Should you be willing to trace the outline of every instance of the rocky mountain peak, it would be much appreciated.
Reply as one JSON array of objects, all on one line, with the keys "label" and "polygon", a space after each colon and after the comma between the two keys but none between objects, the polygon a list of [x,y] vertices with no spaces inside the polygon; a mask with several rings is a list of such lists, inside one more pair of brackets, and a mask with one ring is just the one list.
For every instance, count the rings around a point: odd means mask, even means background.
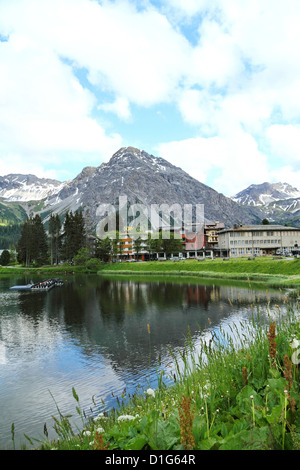
[{"label": "rocky mountain peak", "polygon": [[11,201],[22,201],[39,200],[57,193],[64,184],[54,179],[42,178],[38,178],[37,176],[30,174],[26,175],[20,174],[10,174],[0,178],[0,196],[6,200]]},{"label": "rocky mountain peak", "polygon": [[297,188],[293,187],[287,183],[270,183],[266,182],[261,184],[255,184],[251,185],[234,196],[232,199],[237,202],[244,205],[263,206],[282,200],[286,200],[292,198],[300,198],[300,192]]},{"label": "rocky mountain peak", "polygon": [[[24,180],[6,178],[8,181],[4,181],[5,177],[0,178],[0,197],[20,197],[20,187],[26,190],[21,196],[27,200],[43,199],[41,215],[45,214],[46,220],[51,212],[63,215],[68,209],[74,211],[80,208],[88,211],[93,221],[97,224],[97,208],[103,204],[112,204],[117,205],[120,196],[126,196],[129,205],[140,203],[146,205],[149,209],[152,204],[182,205],[189,204],[193,206],[204,205],[204,214],[206,221],[213,221],[220,220],[226,225],[259,223],[266,215],[261,210],[260,206],[244,206],[240,198],[241,194],[236,195],[236,199],[227,198],[210,187],[196,180],[180,168],[173,165],[165,159],[156,157],[135,147],[129,146],[121,148],[106,162],[97,167],[86,166],[74,179],[62,183],[57,182],[34,180],[34,176],[22,176]],[[257,188],[258,184],[247,188],[246,193],[265,192],[262,194],[269,194],[269,183],[264,183],[262,188]],[[285,183],[281,191],[291,191]],[[8,182],[15,184],[17,188],[7,187]],[[17,189],[19,193],[8,192],[12,189]],[[274,186],[271,193],[274,197]]]}]

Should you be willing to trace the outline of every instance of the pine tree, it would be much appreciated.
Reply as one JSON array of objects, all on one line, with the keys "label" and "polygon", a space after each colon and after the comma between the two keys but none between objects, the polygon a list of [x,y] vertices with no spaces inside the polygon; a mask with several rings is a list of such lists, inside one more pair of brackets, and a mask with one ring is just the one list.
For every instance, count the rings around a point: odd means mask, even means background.
[{"label": "pine tree", "polygon": [[17,258],[20,263],[23,263],[27,266],[34,262],[38,264],[43,264],[47,262],[48,252],[48,244],[46,232],[44,227],[40,216],[36,215],[35,217],[31,217],[26,220],[23,226],[17,247]]},{"label": "pine tree", "polygon": [[33,254],[33,247],[34,243],[33,236],[33,227],[32,218],[27,218],[22,228],[20,237],[17,246],[17,259],[19,263],[23,263],[27,266],[29,266],[32,260]]},{"label": "pine tree", "polygon": [[136,253],[136,259],[138,259],[138,256],[142,249],[142,245],[143,241],[141,238],[142,237],[138,237],[133,243],[133,247]]},{"label": "pine tree", "polygon": [[105,262],[107,262],[109,259],[111,255],[112,249],[112,242],[108,236],[107,238],[103,239],[98,239],[96,243],[95,256]]},{"label": "pine tree", "polygon": [[51,265],[60,263],[59,262],[61,246],[61,236],[60,232],[61,228],[61,222],[59,217],[57,213],[55,216],[51,214],[49,222],[50,251],[51,261]]},{"label": "pine tree", "polygon": [[62,255],[65,260],[72,261],[74,257],[80,249],[84,247],[86,242],[85,229],[85,224],[82,212],[76,211],[74,215],[71,211],[66,213],[64,224],[64,233],[63,237],[64,239],[62,249]]},{"label": "pine tree", "polygon": [[33,234],[34,242],[33,253],[33,258],[38,265],[47,263],[48,257],[48,242],[46,232],[40,216],[36,215],[33,219]]}]

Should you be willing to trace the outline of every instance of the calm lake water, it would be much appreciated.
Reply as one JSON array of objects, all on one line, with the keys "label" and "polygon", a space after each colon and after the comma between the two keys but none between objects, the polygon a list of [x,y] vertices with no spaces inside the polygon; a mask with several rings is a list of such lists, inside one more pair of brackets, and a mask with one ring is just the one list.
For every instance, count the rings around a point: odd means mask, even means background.
[{"label": "calm lake water", "polygon": [[[259,304],[262,310],[283,303],[283,293],[279,291],[268,291],[212,283],[200,284],[193,280],[154,278],[127,280],[123,277],[115,278],[104,278],[97,276],[66,276],[64,286],[54,288],[48,292],[9,291],[9,286],[28,283],[30,278],[22,276],[0,277],[0,449],[12,448],[11,425],[15,425],[15,444],[18,449],[21,442],[29,444],[24,435],[44,439],[43,431],[45,422],[50,436],[55,437],[51,415],[58,416],[55,402],[63,414],[72,414],[76,425],[76,402],[72,395],[72,387],[76,389],[82,408],[88,412],[99,412],[103,400],[108,408],[117,405],[113,395],[121,397],[123,390],[130,394],[138,389],[142,393],[150,386],[155,388],[157,376],[157,361],[160,356],[163,368],[172,361],[169,350],[176,351],[184,346],[188,329],[195,340],[211,329],[225,328],[232,324],[251,315],[251,304]],[[150,325],[150,336],[146,324]],[[95,407],[92,397],[99,406]],[[42,277],[34,277],[35,282]]]}]

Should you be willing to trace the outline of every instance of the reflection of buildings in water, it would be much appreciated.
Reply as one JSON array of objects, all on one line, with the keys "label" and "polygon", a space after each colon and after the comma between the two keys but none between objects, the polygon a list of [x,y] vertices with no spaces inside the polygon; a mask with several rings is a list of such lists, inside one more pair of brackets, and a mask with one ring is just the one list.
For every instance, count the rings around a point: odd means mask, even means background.
[{"label": "reflection of buildings in water", "polygon": [[224,301],[230,299],[232,303],[236,302],[240,303],[249,304],[258,304],[267,302],[272,301],[281,301],[283,297],[281,291],[277,290],[260,290],[252,289],[250,285],[248,289],[243,287],[229,286],[222,286],[221,297]]},{"label": "reflection of buildings in water", "polygon": [[[173,350],[185,346],[188,329],[193,336],[208,327],[208,316],[212,327],[220,324],[223,319],[241,311],[240,304],[250,311],[250,305],[256,299],[262,302],[272,298],[279,302],[280,292],[269,293],[228,286],[203,285],[168,282],[115,281],[100,279],[94,283],[88,279],[84,282],[64,285],[64,288],[51,291],[45,296],[39,294],[24,296],[20,306],[20,311],[27,314],[22,323],[22,337],[14,336],[14,343],[19,344],[26,336],[26,343],[32,343],[39,354],[39,344],[46,338],[47,345],[50,341],[53,348],[69,340],[84,356],[92,358],[95,363],[108,363],[121,378],[133,371],[143,374],[149,367],[150,359],[152,364],[157,360],[159,354],[166,357],[169,349]],[[34,313],[34,301],[42,312],[40,316]],[[228,297],[235,303],[234,310],[229,306]],[[147,322],[151,328],[151,336],[147,332]]]},{"label": "reflection of buildings in water", "polygon": [[[256,301],[267,301],[270,295],[262,291],[252,291],[242,288],[211,285],[183,284],[172,282],[116,281],[100,279],[96,284],[85,283],[81,285],[77,283],[66,285],[63,289],[50,292],[48,296],[25,296],[20,306],[23,313],[31,311],[31,316],[36,317],[33,313],[33,297],[38,301],[38,309],[44,311],[44,315],[59,319],[59,324],[70,331],[86,355],[93,355],[97,349],[119,369],[134,367],[141,368],[149,354],[149,340],[151,340],[152,351],[159,351],[168,345],[179,347],[184,345],[188,328],[195,334],[199,333],[199,329],[208,328],[208,316],[214,326],[220,323],[220,319],[232,315],[232,310],[229,305],[228,298],[238,306],[241,302],[246,306]],[[151,328],[151,337],[147,333],[147,322]],[[280,293],[275,293],[278,298]]]},{"label": "reflection of buildings in water", "polygon": [[207,309],[209,302],[214,302],[220,299],[220,286],[214,286],[192,285],[188,285],[186,291],[186,300],[187,306],[196,305],[200,305]]},{"label": "reflection of buildings in water", "polygon": [[181,305],[186,308],[193,305],[201,305],[206,309],[210,301],[215,302],[220,299],[220,286],[206,286],[194,284],[181,284],[169,282],[156,282],[122,281],[105,281],[106,286],[105,289],[101,289],[101,295],[99,299],[100,306],[103,312],[110,311],[121,308],[123,312],[127,313],[134,312],[137,306],[146,308],[153,306],[164,309],[167,304],[177,306]]}]

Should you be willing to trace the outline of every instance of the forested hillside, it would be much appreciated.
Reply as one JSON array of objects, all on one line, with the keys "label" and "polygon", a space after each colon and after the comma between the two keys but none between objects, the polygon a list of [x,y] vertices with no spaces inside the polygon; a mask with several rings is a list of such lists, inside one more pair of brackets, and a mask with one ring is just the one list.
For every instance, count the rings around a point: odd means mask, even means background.
[{"label": "forested hillside", "polygon": [[16,245],[20,236],[22,226],[27,217],[26,212],[23,207],[17,203],[9,203],[9,205],[0,203],[0,249],[8,249]]},{"label": "forested hillside", "polygon": [[9,249],[16,246],[19,239],[22,227],[22,224],[17,224],[15,225],[11,225],[3,226],[5,225],[0,225],[0,249]]}]

